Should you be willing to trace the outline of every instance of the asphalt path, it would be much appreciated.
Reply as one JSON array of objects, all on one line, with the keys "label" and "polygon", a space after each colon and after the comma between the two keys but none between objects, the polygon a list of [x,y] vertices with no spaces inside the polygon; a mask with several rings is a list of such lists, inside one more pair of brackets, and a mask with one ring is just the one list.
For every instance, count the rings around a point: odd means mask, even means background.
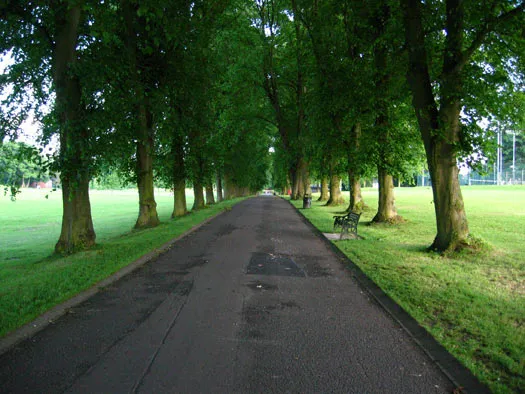
[{"label": "asphalt path", "polygon": [[174,244],[168,252],[104,289],[66,314],[30,339],[22,342],[0,357],[0,392],[5,393],[383,393],[450,393],[455,386],[414,340],[356,281],[327,242],[320,238],[288,202],[272,196],[263,196],[244,201]]}]

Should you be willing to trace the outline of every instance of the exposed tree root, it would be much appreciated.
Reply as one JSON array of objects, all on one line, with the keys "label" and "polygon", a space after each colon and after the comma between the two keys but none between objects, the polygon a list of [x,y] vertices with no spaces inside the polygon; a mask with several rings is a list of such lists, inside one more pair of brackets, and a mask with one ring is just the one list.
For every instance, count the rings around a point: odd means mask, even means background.
[{"label": "exposed tree root", "polygon": [[402,217],[403,216],[397,215],[396,215],[392,217],[385,220],[381,220],[377,215],[372,220],[369,225],[378,224],[382,224],[395,225],[407,223],[407,220]]},{"label": "exposed tree root", "polygon": [[489,251],[493,248],[488,243],[481,238],[470,235],[464,239],[459,239],[454,241],[450,243],[449,247],[445,250],[441,251],[433,243],[427,250],[439,253],[443,256],[448,258],[452,258],[461,254],[477,254]]}]

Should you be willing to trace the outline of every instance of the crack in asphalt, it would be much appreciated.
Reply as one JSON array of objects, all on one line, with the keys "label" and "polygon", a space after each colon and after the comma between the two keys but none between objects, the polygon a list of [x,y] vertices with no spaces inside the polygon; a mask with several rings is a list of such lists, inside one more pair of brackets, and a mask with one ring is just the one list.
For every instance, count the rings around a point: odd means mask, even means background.
[{"label": "crack in asphalt", "polygon": [[144,371],[132,388],[131,392],[136,394],[142,385],[145,378],[150,372],[151,368],[161,349],[165,343],[168,336],[174,327],[179,316],[186,304],[194,284],[195,278],[194,276],[189,282],[190,284],[185,295],[184,301],[177,311],[177,312],[170,323],[164,334],[161,343],[157,347],[155,351],[152,355]]}]

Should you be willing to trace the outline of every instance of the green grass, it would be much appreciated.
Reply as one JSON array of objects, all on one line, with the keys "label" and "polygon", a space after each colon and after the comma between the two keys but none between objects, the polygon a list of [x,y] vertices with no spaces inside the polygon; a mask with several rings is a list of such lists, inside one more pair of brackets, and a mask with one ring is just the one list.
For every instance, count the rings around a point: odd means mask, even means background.
[{"label": "green grass", "polygon": [[[514,186],[498,187],[472,187],[462,188],[471,234],[482,239],[486,247],[476,253],[467,251],[447,257],[425,251],[435,237],[435,221],[431,188],[396,188],[396,204],[398,211],[408,222],[394,225],[369,225],[377,208],[377,190],[364,189],[364,198],[369,207],[362,215],[357,232],[365,239],[336,241],[336,245],[357,265],[495,393],[519,392],[525,388],[525,242],[525,187]],[[333,215],[342,212],[346,207],[325,207],[314,201],[313,209],[300,211],[322,232],[332,232]],[[299,208],[303,202],[292,202]]]},{"label": "green grass", "polygon": [[[173,197],[167,192],[156,193],[159,216],[162,222],[158,227],[139,231],[132,231],[138,212],[138,197],[136,192],[124,191],[94,191],[90,194],[94,224],[97,235],[97,245],[94,249],[65,257],[52,256],[54,245],[60,233],[61,217],[61,198],[59,193],[51,193],[48,200],[44,197],[48,192],[41,190],[24,190],[15,203],[7,197],[0,196],[0,215],[3,225],[0,229],[0,337],[26,323],[57,304],[68,299],[117,271],[152,250],[208,218],[237,203],[240,199],[227,201],[190,214],[179,219],[170,219],[173,203]],[[193,196],[188,195],[188,205],[193,204]]]}]

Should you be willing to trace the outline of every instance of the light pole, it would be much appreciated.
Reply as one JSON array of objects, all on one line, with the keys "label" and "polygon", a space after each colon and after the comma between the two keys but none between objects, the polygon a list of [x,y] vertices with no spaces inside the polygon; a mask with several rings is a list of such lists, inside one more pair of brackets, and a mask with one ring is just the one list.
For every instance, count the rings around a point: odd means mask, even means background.
[{"label": "light pole", "polygon": [[516,133],[514,130],[513,135],[513,150],[512,169],[512,179],[514,183],[516,182],[515,171],[515,158],[516,140]]},{"label": "light pole", "polygon": [[501,135],[501,131],[497,130],[497,155],[495,169],[495,177],[494,181],[495,185],[500,185],[500,154],[501,146],[500,141]]}]

